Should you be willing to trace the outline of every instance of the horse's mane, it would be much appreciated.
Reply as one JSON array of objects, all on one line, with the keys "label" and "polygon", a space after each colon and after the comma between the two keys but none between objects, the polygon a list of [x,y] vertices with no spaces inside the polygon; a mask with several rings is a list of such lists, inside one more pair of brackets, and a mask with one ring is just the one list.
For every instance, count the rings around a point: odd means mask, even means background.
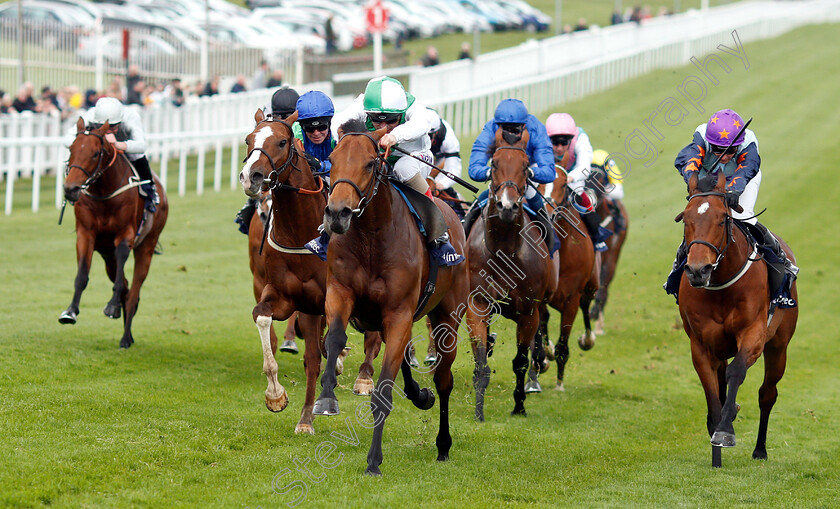
[{"label": "horse's mane", "polygon": [[718,179],[716,174],[711,174],[711,173],[698,180],[697,187],[697,192],[710,192],[714,190],[717,184]]},{"label": "horse's mane", "polygon": [[[502,131],[502,136],[506,143],[514,146],[523,139],[521,134],[518,135],[504,131]],[[488,147],[486,153],[487,157],[491,159],[497,148],[496,144],[495,139]]]},{"label": "horse's mane", "polygon": [[364,133],[368,132],[365,122],[359,119],[354,118],[345,122],[340,126],[340,130],[344,133]]}]

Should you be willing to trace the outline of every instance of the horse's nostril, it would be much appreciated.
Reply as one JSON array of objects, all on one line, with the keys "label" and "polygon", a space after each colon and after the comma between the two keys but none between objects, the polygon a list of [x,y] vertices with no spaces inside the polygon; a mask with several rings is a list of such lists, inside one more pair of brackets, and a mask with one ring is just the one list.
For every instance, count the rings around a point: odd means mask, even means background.
[{"label": "horse's nostril", "polygon": [[496,207],[499,211],[503,210],[504,207],[501,201],[497,201],[496,203]]}]

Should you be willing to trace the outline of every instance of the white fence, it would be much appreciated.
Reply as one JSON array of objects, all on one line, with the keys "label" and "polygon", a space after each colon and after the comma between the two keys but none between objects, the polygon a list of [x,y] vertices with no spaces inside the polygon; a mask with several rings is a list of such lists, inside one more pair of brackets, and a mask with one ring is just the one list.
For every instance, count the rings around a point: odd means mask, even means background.
[{"label": "white fence", "polygon": [[819,0],[799,2],[741,2],[701,12],[695,11],[674,16],[651,19],[641,25],[627,23],[593,31],[575,33],[523,44],[518,47],[479,56],[475,62],[458,61],[416,71],[410,75],[411,91],[440,112],[458,133],[476,133],[492,115],[499,101],[510,97],[522,99],[531,111],[538,112],[592,94],[653,70],[689,64],[692,55],[700,59],[723,44],[737,51],[732,32],[736,31],[741,43],[775,37],[803,25],[840,21],[840,0]]},{"label": "white fence", "polygon": [[[745,2],[714,9],[710,12],[688,14],[655,20],[639,26],[629,24],[606,28],[596,33],[562,36],[479,57],[476,62],[457,62],[412,73],[410,88],[429,105],[437,108],[459,135],[478,132],[502,98],[513,97],[522,99],[532,111],[544,111],[553,106],[605,89],[651,70],[687,64],[692,56],[700,57],[713,51],[721,43],[734,46],[732,31],[736,30],[741,43],[776,36],[802,25],[840,20],[840,0],[820,0],[811,2]],[[251,131],[255,109],[268,103],[272,90],[205,97],[179,108],[167,106],[142,110],[147,133],[149,159],[160,161],[160,174],[166,187],[173,161],[177,159],[178,191],[182,196],[187,190],[187,157],[197,155],[196,191],[203,194],[208,154],[214,154],[213,186],[216,191],[226,182],[235,188],[241,163],[237,152],[245,134]],[[56,116],[28,115],[0,115],[0,179],[6,179],[5,214],[11,214],[14,178],[32,178],[32,210],[38,211],[40,180],[43,175],[62,175],[66,153],[60,135],[65,132]],[[321,83],[300,87],[299,92],[317,88],[330,94],[330,85]],[[56,206],[60,206],[62,192],[60,178],[56,178]],[[334,100],[337,109],[344,107],[353,97],[339,97]],[[228,179],[223,175],[229,162]],[[226,161],[224,151],[229,148],[230,153]]]}]

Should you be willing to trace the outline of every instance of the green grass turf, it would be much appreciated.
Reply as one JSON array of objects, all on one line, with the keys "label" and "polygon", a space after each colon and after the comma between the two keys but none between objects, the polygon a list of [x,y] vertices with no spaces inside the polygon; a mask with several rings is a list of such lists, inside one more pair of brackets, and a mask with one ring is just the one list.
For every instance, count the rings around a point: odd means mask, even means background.
[{"label": "green grass turf", "polygon": [[[528,418],[512,417],[512,325],[501,319],[483,425],[473,422],[472,362],[468,344],[460,344],[451,409],[454,442],[449,463],[435,462],[437,407],[425,413],[398,397],[385,427],[383,479],[362,476],[371,436],[352,413],[365,400],[350,393],[361,356],[360,336],[351,334],[352,352],[337,392],[343,415],[315,420],[316,436],[294,436],[305,387],[301,357],[278,354],[281,381],[292,399],[284,413],[273,414],[264,409],[261,350],[251,315],[253,303],[244,238],[231,221],[244,200],[241,191],[171,196],[170,219],[161,239],[167,253],[154,260],[134,325],[135,345],[125,352],[117,348],[122,325],[101,315],[111,287],[97,258],[76,326],[60,326],[56,319],[71,299],[75,268],[72,214],[60,228],[48,193],[38,215],[19,207],[11,217],[0,216],[0,507],[281,507],[299,493],[275,494],[271,483],[280,472],[277,491],[296,478],[309,488],[302,507],[707,507],[837,507],[840,464],[840,383],[836,377],[839,352],[835,323],[840,245],[832,222],[840,215],[840,192],[831,177],[839,161],[831,149],[840,135],[834,80],[840,71],[837,25],[805,27],[778,39],[746,45],[751,68],[736,67],[708,92],[704,114],[692,111],[679,126],[662,130],[665,140],[656,142],[659,158],[650,168],[636,162],[625,183],[631,228],[607,309],[608,332],[589,353],[572,346],[564,394],[551,389],[553,370],[542,377],[545,392],[527,397]],[[702,389],[691,365],[687,339],[679,326],[677,308],[661,289],[682,229],[671,220],[684,206],[685,187],[671,164],[674,156],[712,111],[729,106],[750,118],[761,143],[764,179],[758,209],[769,207],[761,219],[790,243],[798,257],[801,314],[768,432],[768,462],[750,459],[758,424],[757,389],[761,382],[762,360],[750,369],[739,399],[742,409],[735,423],[739,447],[723,451],[723,469],[711,469]],[[596,146],[620,151],[624,137],[638,127],[696,68],[691,66],[653,73],[564,107],[588,130]],[[329,459],[341,462],[330,470],[315,465],[318,445],[330,441],[337,447]],[[348,434],[348,417],[360,445],[343,442],[330,433]],[[308,458],[314,481],[294,470]],[[557,337],[557,316],[550,323],[551,336]]]}]

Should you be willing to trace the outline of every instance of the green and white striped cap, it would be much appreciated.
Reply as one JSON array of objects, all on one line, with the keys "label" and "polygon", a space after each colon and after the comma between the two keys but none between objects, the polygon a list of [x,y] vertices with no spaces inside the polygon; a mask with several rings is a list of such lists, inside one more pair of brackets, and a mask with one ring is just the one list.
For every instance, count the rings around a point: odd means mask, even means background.
[{"label": "green and white striped cap", "polygon": [[398,80],[386,76],[382,76],[371,80],[366,87],[364,95],[363,105],[366,112],[396,113],[404,113],[413,103],[415,99],[411,94],[405,91],[402,85]]}]

